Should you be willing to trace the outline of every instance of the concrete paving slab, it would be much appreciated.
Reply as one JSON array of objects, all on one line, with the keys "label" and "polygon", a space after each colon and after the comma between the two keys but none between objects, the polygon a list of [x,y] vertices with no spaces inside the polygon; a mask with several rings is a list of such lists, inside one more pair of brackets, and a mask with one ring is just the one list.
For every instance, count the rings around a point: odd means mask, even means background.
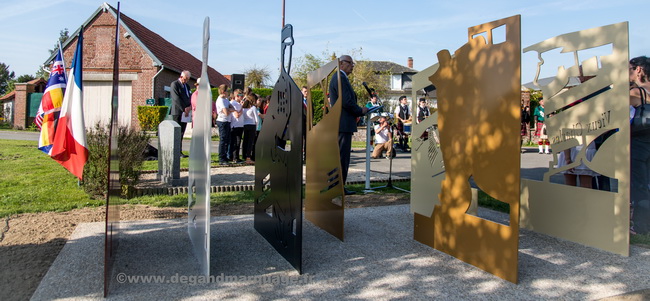
[{"label": "concrete paving slab", "polygon": [[[255,300],[280,299],[409,299],[572,300],[593,300],[650,288],[650,249],[632,246],[628,258],[528,231],[521,230],[519,261],[519,284],[510,283],[413,240],[412,235],[413,218],[407,205],[346,209],[345,243],[340,241],[305,221],[303,227],[304,234],[303,255],[305,274],[299,275],[253,228],[253,215],[218,217],[212,218],[212,283],[202,283],[197,262],[193,256],[184,220],[159,220],[122,222],[124,231],[115,267],[114,279],[109,300],[206,300],[222,299]],[[80,224],[34,294],[32,300],[102,300],[103,223]],[[481,208],[478,215],[499,222],[507,221],[506,215]]]}]

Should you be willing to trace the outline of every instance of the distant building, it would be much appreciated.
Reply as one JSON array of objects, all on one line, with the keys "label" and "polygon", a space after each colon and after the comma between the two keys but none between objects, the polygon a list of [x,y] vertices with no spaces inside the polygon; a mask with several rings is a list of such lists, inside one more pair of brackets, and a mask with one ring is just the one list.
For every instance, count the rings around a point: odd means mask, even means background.
[{"label": "distant building", "polygon": [[40,103],[41,98],[46,86],[46,80],[39,78],[25,83],[16,83],[14,90],[0,97],[0,110],[3,110],[0,114],[1,118],[0,122],[11,124],[16,128],[23,129],[32,124]]},{"label": "distant building", "polygon": [[[389,75],[386,85],[389,89],[386,96],[381,100],[384,102],[388,101],[391,111],[398,103],[399,96],[406,95],[410,103],[412,100],[412,76],[419,72],[413,68],[413,60],[410,56],[407,61],[407,67],[390,61],[367,61],[371,69],[378,73],[388,73]],[[430,104],[433,105],[436,103],[435,98],[435,92],[433,86],[431,86],[425,90],[428,92],[426,96]],[[425,97],[425,91],[421,90],[417,92],[418,97]]]}]

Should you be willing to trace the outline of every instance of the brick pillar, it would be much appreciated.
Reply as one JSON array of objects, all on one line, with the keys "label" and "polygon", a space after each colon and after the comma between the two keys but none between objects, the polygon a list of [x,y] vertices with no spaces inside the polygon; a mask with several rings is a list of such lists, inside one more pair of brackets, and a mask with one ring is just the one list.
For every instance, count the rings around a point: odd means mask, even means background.
[{"label": "brick pillar", "polygon": [[23,129],[27,127],[26,121],[27,119],[27,98],[28,94],[34,92],[35,85],[31,84],[21,83],[16,83],[15,86],[14,111],[14,122],[13,126],[17,129]]}]

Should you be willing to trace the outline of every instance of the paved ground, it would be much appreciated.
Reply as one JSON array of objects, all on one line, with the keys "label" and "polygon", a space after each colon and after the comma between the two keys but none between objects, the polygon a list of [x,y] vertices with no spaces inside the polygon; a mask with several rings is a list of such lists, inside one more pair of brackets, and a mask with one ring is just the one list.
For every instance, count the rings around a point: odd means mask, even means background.
[{"label": "paved ground", "polygon": [[[251,215],[214,218],[212,222],[212,276],[265,276],[271,283],[259,283],[254,279],[206,284],[159,283],[151,284],[114,282],[110,299],[123,300],[162,299],[243,299],[254,300],[288,298],[322,299],[326,298],[383,299],[495,299],[502,300],[541,299],[591,300],[610,297],[614,300],[650,300],[650,250],[632,246],[629,257],[624,257],[524,230],[520,234],[519,285],[511,284],[412,240],[412,215],[408,213],[408,206],[389,206],[346,210],[346,241],[342,243],[305,221],[304,230],[303,258],[305,275],[300,276],[253,229]],[[119,258],[114,276],[166,276],[169,282],[194,281],[198,271],[187,236],[185,220],[124,222],[125,231],[122,248],[129,251]],[[79,226],[33,296],[33,300],[60,298],[74,300],[101,299],[103,247],[103,222]],[[521,156],[521,178],[541,180],[552,156],[537,153],[536,148],[529,148]],[[410,154],[398,152],[397,158],[393,161],[392,174],[395,178],[410,177]],[[365,179],[365,151],[358,149],[352,153],[351,180]],[[37,140],[37,133],[0,131],[0,139]],[[389,168],[388,159],[371,160],[373,176],[387,177]],[[245,177],[244,181],[252,181],[253,166],[216,169]],[[499,213],[481,209],[480,215],[495,220],[504,219]],[[274,284],[288,279],[304,282],[300,284]],[[185,140],[185,149],[189,149],[189,140]],[[560,182],[561,178],[553,177],[551,181]],[[629,294],[622,297],[612,297],[624,293]]]},{"label": "paved ground", "polygon": [[[519,283],[515,285],[412,240],[412,218],[407,205],[346,209],[345,222],[345,242],[340,241],[305,221],[303,225],[303,275],[299,275],[253,228],[251,215],[216,217],[212,219],[211,274],[216,282],[204,284],[198,276],[198,267],[191,250],[185,220],[159,220],[123,222],[124,233],[117,259],[109,300],[213,300],[222,299],[255,300],[285,299],[328,300],[340,299],[375,300],[401,299],[440,300],[594,300],[650,287],[650,249],[631,246],[630,257],[624,257],[524,230],[520,233]],[[90,223],[78,227],[31,299],[102,300],[103,223]],[[506,215],[480,208],[479,216],[497,221],[505,221]],[[650,297],[647,293],[632,294],[633,299],[616,298],[615,300],[642,300]],[[146,280],[137,276],[161,276],[158,283],[141,283]]]}]

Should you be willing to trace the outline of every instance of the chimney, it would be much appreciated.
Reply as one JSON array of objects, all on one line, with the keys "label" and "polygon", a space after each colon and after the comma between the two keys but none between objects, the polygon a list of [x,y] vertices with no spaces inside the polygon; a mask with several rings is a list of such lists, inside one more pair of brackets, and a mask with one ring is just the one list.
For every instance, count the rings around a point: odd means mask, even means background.
[{"label": "chimney", "polygon": [[407,64],[408,68],[411,68],[412,70],[413,66],[413,59],[412,57],[408,57]]}]

